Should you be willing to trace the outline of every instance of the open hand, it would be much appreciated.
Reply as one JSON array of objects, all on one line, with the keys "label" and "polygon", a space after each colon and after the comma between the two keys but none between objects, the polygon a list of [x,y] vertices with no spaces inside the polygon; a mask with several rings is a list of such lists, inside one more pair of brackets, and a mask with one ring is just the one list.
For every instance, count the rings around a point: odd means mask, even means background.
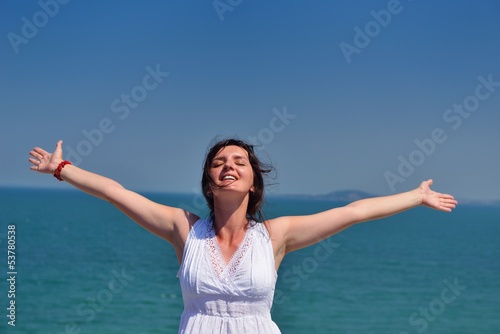
[{"label": "open hand", "polygon": [[429,180],[422,182],[418,188],[421,192],[422,196],[422,204],[431,208],[443,211],[450,212],[455,208],[458,202],[457,202],[452,195],[439,193],[434,191],[429,188],[433,183],[432,179]]},{"label": "open hand", "polygon": [[62,160],[62,142],[61,140],[57,142],[55,151],[52,153],[50,153],[41,148],[36,147],[28,153],[32,156],[29,159],[29,161],[33,166],[30,167],[30,170],[36,171],[42,173],[53,173],[59,164]]}]

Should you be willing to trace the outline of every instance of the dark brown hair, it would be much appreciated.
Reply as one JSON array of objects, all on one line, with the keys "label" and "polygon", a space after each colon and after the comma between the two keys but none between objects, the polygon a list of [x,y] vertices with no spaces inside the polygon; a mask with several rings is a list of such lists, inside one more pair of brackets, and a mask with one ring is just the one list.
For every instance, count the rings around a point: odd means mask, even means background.
[{"label": "dark brown hair", "polygon": [[214,200],[211,191],[211,186],[216,187],[216,183],[212,179],[209,174],[212,162],[216,155],[224,148],[228,146],[237,146],[245,150],[248,154],[249,162],[252,168],[254,176],[254,191],[250,193],[249,201],[246,213],[248,218],[257,222],[264,222],[262,207],[264,203],[265,192],[264,189],[265,185],[264,176],[275,169],[269,164],[263,163],[255,154],[253,146],[244,141],[233,138],[217,141],[209,150],[206,156],[203,169],[203,174],[201,183],[202,187],[202,191],[210,210],[210,217],[214,219]]}]

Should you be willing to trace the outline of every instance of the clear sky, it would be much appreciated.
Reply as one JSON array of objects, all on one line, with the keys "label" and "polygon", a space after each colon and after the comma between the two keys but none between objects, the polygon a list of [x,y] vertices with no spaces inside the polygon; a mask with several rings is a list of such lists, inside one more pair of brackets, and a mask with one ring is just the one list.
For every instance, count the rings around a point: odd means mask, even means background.
[{"label": "clear sky", "polygon": [[66,157],[86,169],[114,178],[125,186],[139,191],[192,192],[199,190],[201,167],[207,147],[217,137],[237,136],[263,146],[262,157],[271,159],[278,172],[272,192],[317,194],[346,189],[357,189],[383,195],[411,189],[427,178],[434,178],[434,189],[453,193],[456,197],[483,200],[500,200],[500,2],[492,0],[476,1],[250,1],[246,0],[194,1],[5,1],[0,3],[0,101],[1,117],[0,186],[69,187],[52,178],[29,171],[28,151],[38,145],[52,151],[57,140],[63,138]]}]

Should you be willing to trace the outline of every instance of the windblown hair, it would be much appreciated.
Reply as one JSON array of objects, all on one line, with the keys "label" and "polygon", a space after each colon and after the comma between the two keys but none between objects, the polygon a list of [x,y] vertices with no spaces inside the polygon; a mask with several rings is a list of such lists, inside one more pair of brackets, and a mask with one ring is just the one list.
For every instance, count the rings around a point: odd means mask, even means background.
[{"label": "windblown hair", "polygon": [[210,217],[214,219],[214,199],[211,191],[211,187],[218,187],[209,175],[212,162],[216,155],[224,148],[228,146],[237,146],[245,150],[248,154],[249,161],[253,171],[254,177],[254,191],[250,192],[250,196],[246,214],[248,219],[258,222],[264,222],[262,207],[264,203],[265,191],[265,185],[264,176],[275,170],[271,165],[263,163],[257,156],[254,151],[253,146],[244,141],[232,138],[230,139],[220,140],[211,147],[206,156],[203,169],[203,174],[201,183],[202,187],[202,191],[210,210]]}]

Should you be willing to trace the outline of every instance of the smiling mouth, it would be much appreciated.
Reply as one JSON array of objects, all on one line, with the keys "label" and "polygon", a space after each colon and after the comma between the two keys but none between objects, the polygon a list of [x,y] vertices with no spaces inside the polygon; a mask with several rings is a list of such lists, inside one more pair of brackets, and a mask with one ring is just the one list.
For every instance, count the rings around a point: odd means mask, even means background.
[{"label": "smiling mouth", "polygon": [[222,178],[223,181],[230,180],[230,181],[234,181],[237,179],[233,176],[231,175],[227,175]]}]

